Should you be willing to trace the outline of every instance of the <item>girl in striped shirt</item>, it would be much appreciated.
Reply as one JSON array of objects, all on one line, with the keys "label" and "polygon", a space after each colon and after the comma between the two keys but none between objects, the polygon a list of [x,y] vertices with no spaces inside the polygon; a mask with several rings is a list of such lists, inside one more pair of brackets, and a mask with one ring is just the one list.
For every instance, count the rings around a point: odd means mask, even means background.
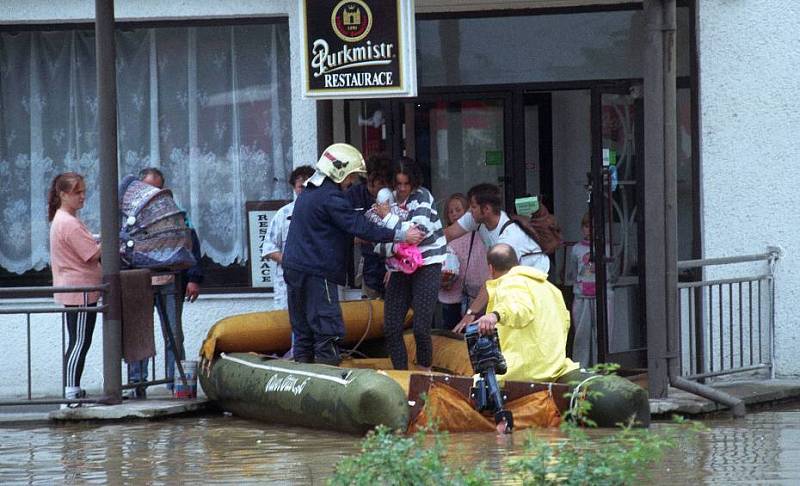
[{"label": "girl in striped shirt", "polygon": [[[441,266],[446,254],[446,243],[440,218],[434,206],[434,199],[429,190],[421,186],[421,172],[417,163],[410,158],[402,157],[394,171],[394,188],[398,204],[409,212],[406,220],[397,222],[405,231],[414,226],[426,232],[426,237],[417,245],[423,260],[421,266],[413,273],[389,272],[385,298],[384,329],[388,349],[395,369],[408,369],[408,359],[403,336],[403,323],[409,308],[414,310],[413,330],[416,343],[416,365],[429,371],[432,361],[431,326],[435,312],[441,275]],[[394,254],[394,243],[381,243],[376,245],[376,252],[388,258]],[[380,216],[388,215],[388,205],[378,208]]]}]

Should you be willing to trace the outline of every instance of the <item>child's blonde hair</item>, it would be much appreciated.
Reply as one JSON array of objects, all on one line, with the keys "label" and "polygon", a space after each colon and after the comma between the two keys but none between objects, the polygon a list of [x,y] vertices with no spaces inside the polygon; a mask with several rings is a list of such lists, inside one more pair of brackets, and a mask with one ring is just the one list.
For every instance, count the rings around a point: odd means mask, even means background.
[{"label": "child's blonde hair", "polygon": [[455,200],[459,201],[462,205],[465,211],[469,211],[469,202],[467,198],[461,193],[454,193],[446,199],[444,206],[443,213],[443,219],[446,227],[455,222],[449,220],[448,210],[450,203]]}]

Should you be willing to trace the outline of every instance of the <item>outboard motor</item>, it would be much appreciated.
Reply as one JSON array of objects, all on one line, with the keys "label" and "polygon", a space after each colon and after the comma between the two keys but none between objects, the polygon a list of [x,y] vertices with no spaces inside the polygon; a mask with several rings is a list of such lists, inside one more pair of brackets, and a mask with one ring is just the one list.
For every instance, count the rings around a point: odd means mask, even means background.
[{"label": "outboard motor", "polygon": [[471,390],[471,398],[476,409],[480,411],[490,410],[494,413],[495,421],[499,431],[502,423],[504,426],[503,433],[511,433],[513,429],[513,414],[508,410],[504,409],[504,401],[495,375],[504,375],[507,371],[507,364],[502,354],[496,330],[489,335],[481,335],[478,330],[478,325],[474,323],[467,327],[465,337],[472,368],[480,377]]}]

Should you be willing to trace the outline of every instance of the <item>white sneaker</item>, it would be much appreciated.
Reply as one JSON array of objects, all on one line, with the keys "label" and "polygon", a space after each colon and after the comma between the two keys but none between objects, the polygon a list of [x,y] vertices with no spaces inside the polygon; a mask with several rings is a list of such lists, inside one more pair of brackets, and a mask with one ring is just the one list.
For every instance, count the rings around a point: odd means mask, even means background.
[{"label": "white sneaker", "polygon": [[[69,387],[65,387],[65,394],[64,392],[65,399],[71,400],[85,398],[87,392],[79,387]],[[76,408],[82,405],[79,403],[69,403],[67,404],[61,404],[61,409],[70,408]]]}]

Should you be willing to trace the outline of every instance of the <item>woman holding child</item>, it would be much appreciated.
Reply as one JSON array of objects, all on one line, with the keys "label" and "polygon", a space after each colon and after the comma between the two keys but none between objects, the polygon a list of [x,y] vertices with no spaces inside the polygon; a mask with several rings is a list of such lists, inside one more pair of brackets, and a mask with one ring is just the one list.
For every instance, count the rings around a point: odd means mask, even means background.
[{"label": "woman holding child", "polygon": [[[393,183],[395,204],[404,211],[394,211],[395,215],[403,215],[397,223],[406,229],[415,226],[425,232],[427,236],[417,245],[422,263],[411,273],[389,267],[385,298],[384,331],[394,369],[408,369],[408,361],[403,335],[403,322],[410,306],[414,311],[413,330],[416,342],[416,366],[429,370],[432,362],[432,343],[430,333],[436,306],[441,275],[441,265],[446,255],[446,243],[440,218],[434,207],[434,199],[429,190],[421,186],[421,172],[417,162],[404,156],[395,167]],[[393,257],[398,247],[393,243],[376,244],[376,252],[387,257]],[[382,218],[393,212],[388,203],[376,207],[376,211]]]}]

